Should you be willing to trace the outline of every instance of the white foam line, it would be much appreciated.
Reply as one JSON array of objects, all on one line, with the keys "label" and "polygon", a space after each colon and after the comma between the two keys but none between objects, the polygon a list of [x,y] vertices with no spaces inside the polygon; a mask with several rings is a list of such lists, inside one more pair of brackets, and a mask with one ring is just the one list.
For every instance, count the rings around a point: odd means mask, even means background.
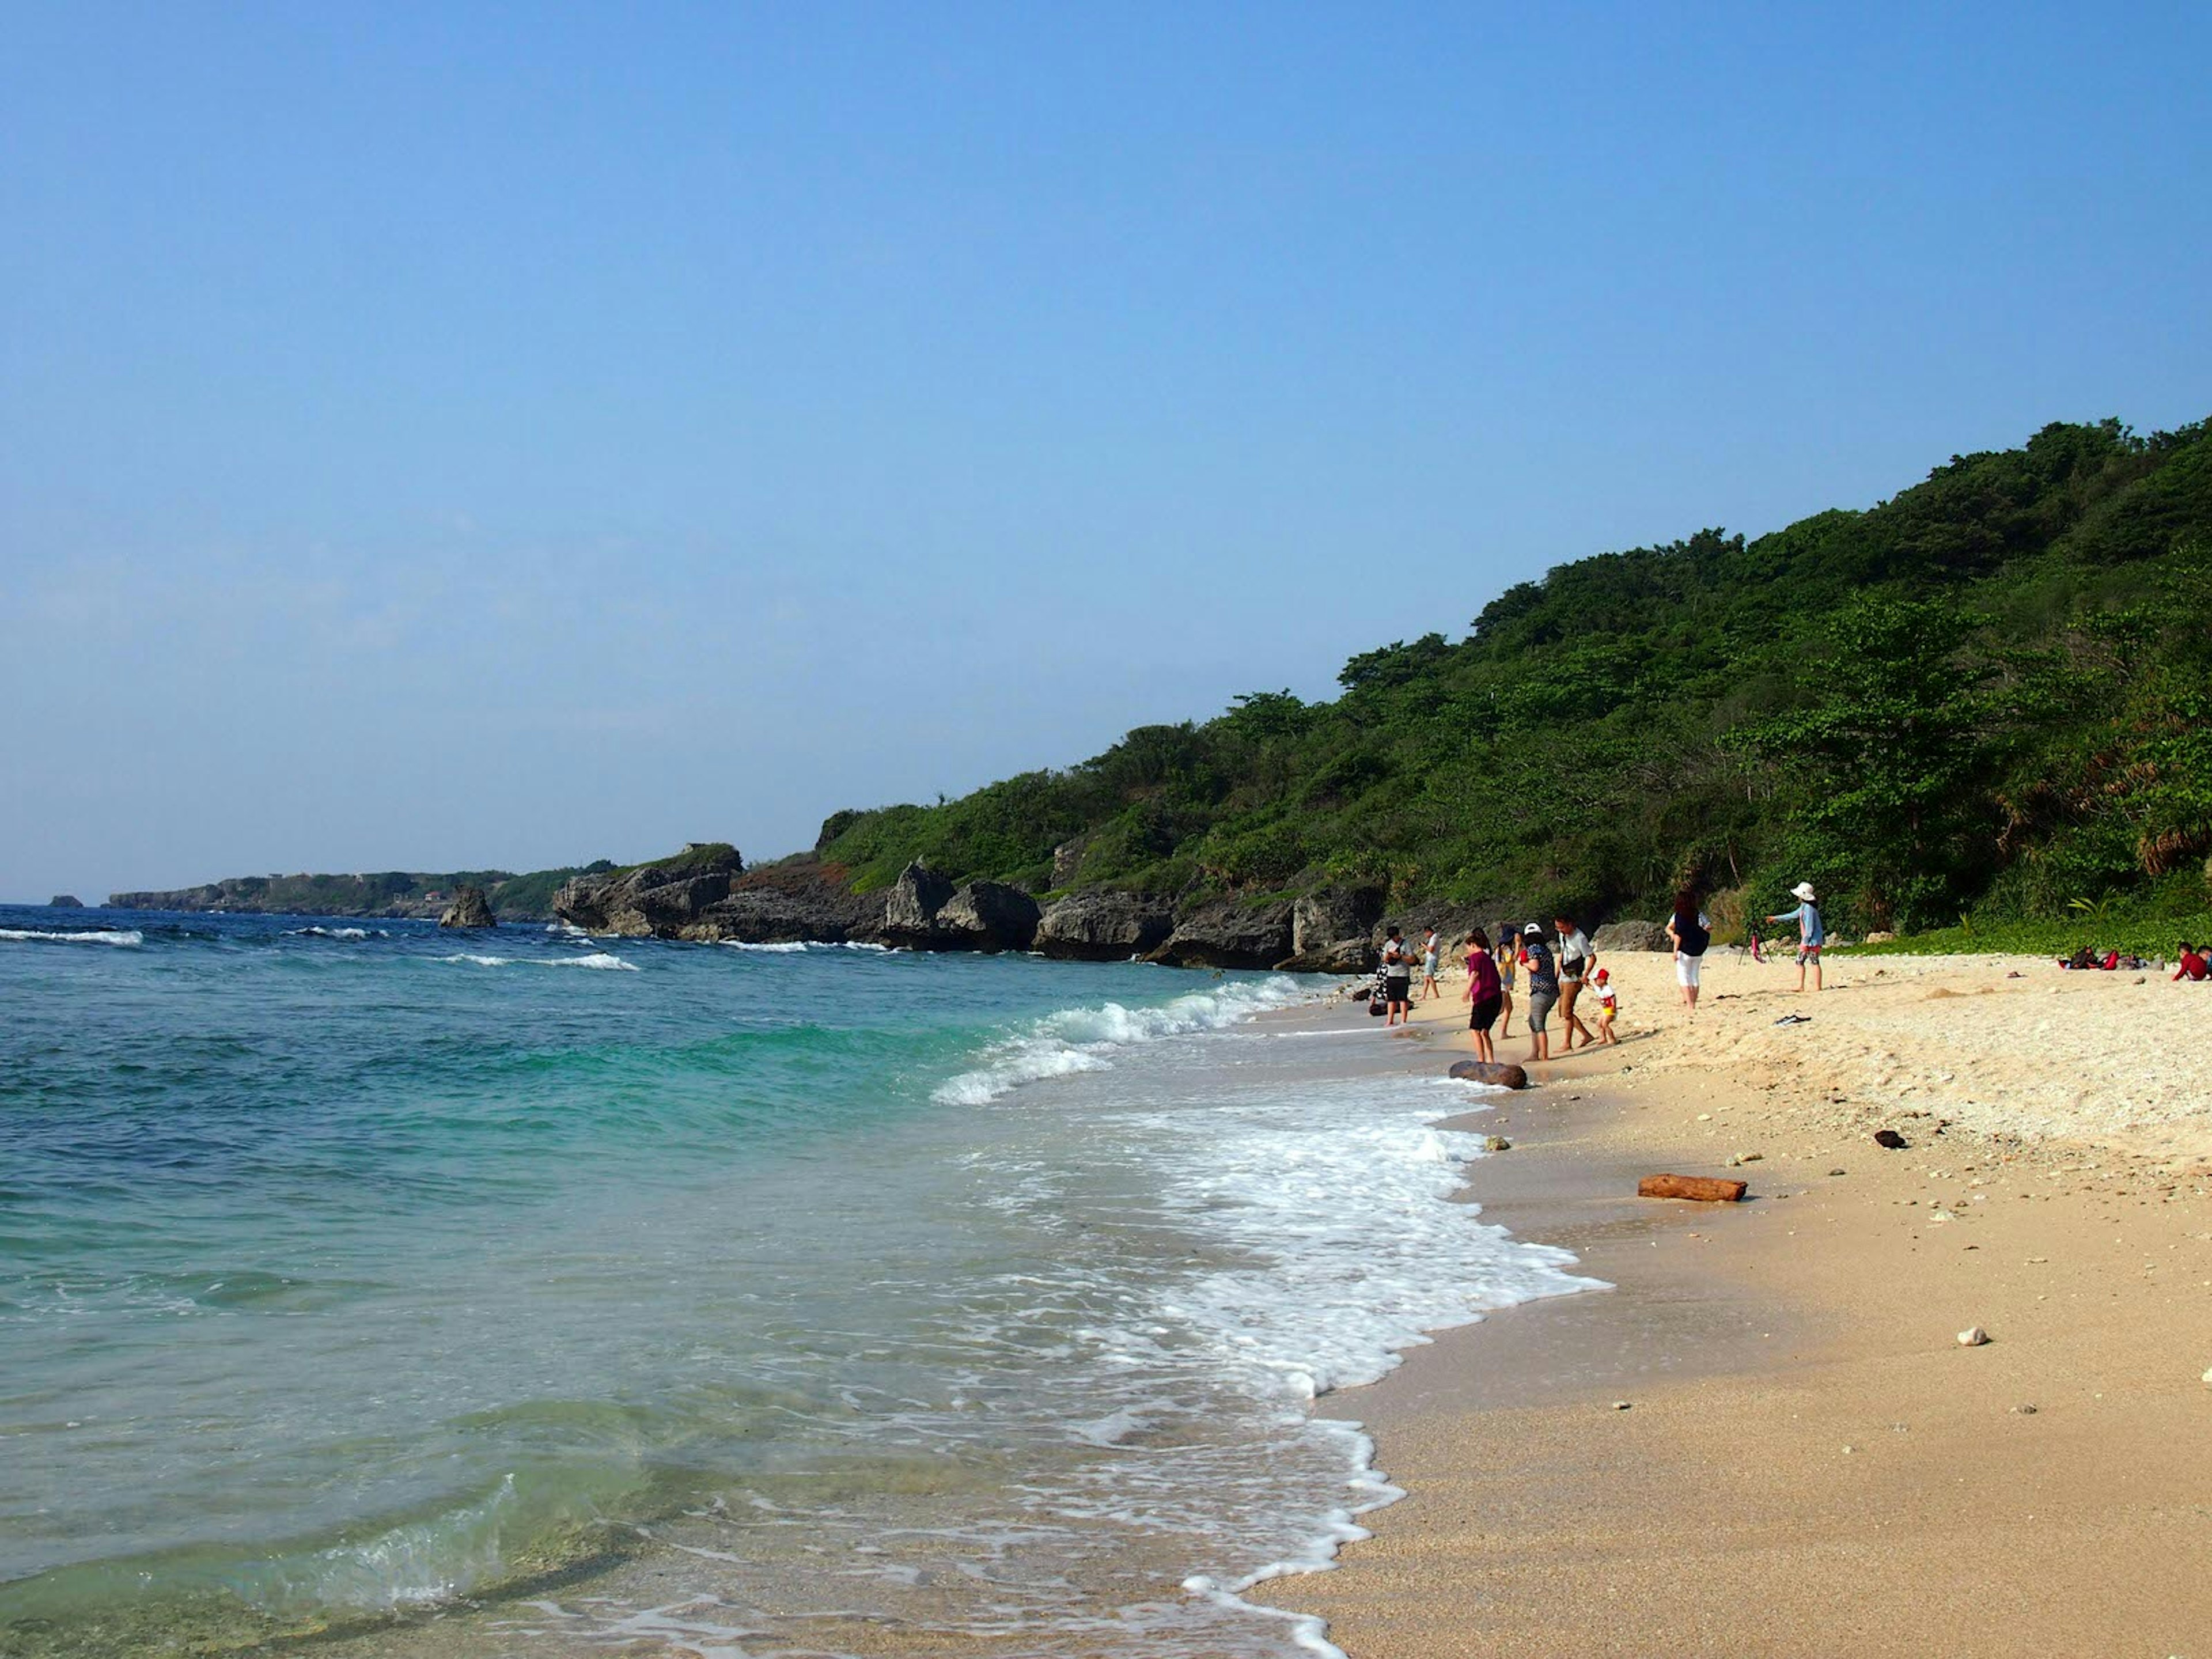
[{"label": "white foam line", "polygon": [[1028,1083],[1111,1067],[1110,1054],[1119,1048],[1239,1023],[1261,1012],[1301,1001],[1310,994],[1291,978],[1279,975],[1261,982],[1238,981],[1182,997],[1160,1006],[1130,1008],[1113,1001],[1096,1007],[1064,1009],[1034,1022],[1027,1030],[994,1047],[986,1065],[952,1078],[935,1090],[933,1098],[943,1104],[981,1105]]},{"label": "white foam line", "polygon": [[94,944],[135,949],[143,944],[143,934],[137,930],[105,930],[62,933],[35,930],[0,929],[0,940],[31,942]]},{"label": "white foam line", "polygon": [[641,971],[638,965],[606,952],[595,952],[584,956],[542,958],[516,958],[465,953],[445,956],[437,959],[447,963],[465,963],[489,968],[497,968],[514,965],[554,967],[566,966],[588,969]]}]

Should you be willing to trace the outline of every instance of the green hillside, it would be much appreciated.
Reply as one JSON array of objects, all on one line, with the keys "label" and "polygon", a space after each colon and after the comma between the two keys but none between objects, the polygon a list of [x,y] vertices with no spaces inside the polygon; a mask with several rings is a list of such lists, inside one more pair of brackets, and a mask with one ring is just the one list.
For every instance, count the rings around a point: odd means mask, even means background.
[{"label": "green hillside", "polygon": [[1752,542],[1711,529],[1685,541],[1582,559],[1500,594],[1457,639],[1440,631],[1354,657],[1332,702],[1255,692],[1206,722],[1143,727],[1079,766],[1013,777],[947,804],[836,814],[818,854],[869,888],[918,856],[946,876],[1015,880],[1035,891],[1108,883],[1176,894],[1265,894],[1351,879],[1386,884],[1397,901],[1517,896],[1534,915],[1556,905],[1585,916],[1658,913],[1678,881],[1703,885],[1725,925],[1747,902],[1773,909],[1792,881],[1814,880],[1843,927],[1920,929],[1972,918],[2061,921],[2090,913],[2203,916],[2212,836],[2212,426],[2141,437],[2111,422],[2047,427],[2018,449],[1956,458],[1877,507],[1826,512]]}]

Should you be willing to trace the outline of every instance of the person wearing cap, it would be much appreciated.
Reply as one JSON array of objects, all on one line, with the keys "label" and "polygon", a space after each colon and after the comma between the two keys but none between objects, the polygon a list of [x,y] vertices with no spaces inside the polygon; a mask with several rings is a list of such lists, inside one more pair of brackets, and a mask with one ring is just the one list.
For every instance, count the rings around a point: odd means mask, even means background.
[{"label": "person wearing cap", "polygon": [[1593,977],[1599,1007],[1596,1040],[1602,1044],[1618,1044],[1619,1039],[1613,1029],[1618,1012],[1618,993],[1609,978],[1609,970],[1601,966]]},{"label": "person wearing cap", "polygon": [[1551,1008],[1559,1000],[1560,988],[1556,969],[1540,924],[1531,921],[1522,928],[1522,957],[1528,970],[1527,1025],[1532,1039],[1530,1061],[1547,1060],[1550,1057],[1547,1024]]},{"label": "person wearing cap", "polygon": [[1804,989],[1807,967],[1810,966],[1815,993],[1822,988],[1820,955],[1825,941],[1825,926],[1815,905],[1816,893],[1810,883],[1802,881],[1791,890],[1792,896],[1802,901],[1796,910],[1766,916],[1770,922],[1796,923],[1800,932],[1800,943],[1796,957],[1799,971],[1798,993]]}]

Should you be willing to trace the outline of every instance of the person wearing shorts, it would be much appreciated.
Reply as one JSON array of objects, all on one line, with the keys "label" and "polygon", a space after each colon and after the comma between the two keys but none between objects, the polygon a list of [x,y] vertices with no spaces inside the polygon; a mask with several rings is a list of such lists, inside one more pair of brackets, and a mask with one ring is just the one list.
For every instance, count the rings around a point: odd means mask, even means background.
[{"label": "person wearing shorts", "polygon": [[1800,943],[1796,956],[1800,975],[1796,991],[1803,992],[1808,966],[1811,970],[1814,989],[1817,993],[1822,989],[1820,957],[1825,941],[1825,924],[1816,907],[1816,891],[1809,883],[1801,881],[1792,890],[1792,896],[1801,902],[1794,911],[1767,916],[1768,921],[1795,922],[1800,930]]},{"label": "person wearing shorts", "polygon": [[1547,1025],[1550,1011],[1559,997],[1559,985],[1554,963],[1540,924],[1530,922],[1524,927],[1521,943],[1528,968],[1527,1021],[1532,1041],[1530,1061],[1547,1060],[1550,1057]]},{"label": "person wearing shorts", "polygon": [[1468,982],[1466,996],[1470,1004],[1470,1028],[1478,1059],[1493,1062],[1496,1058],[1491,1034],[1503,1000],[1498,965],[1491,954],[1488,939],[1481,929],[1476,928],[1468,935],[1466,961]]},{"label": "person wearing shorts", "polygon": [[1685,1009],[1693,1013],[1698,999],[1703,956],[1710,942],[1710,921],[1699,908],[1698,894],[1687,887],[1678,893],[1667,932],[1674,946],[1674,959],[1678,984]]},{"label": "person wearing shorts", "polygon": [[1517,982],[1519,961],[1515,931],[1510,923],[1499,922],[1494,931],[1497,942],[1494,958],[1500,981],[1500,1020],[1498,1034],[1501,1038],[1510,1037],[1510,1022]]},{"label": "person wearing shorts", "polygon": [[1411,1023],[1411,979],[1413,964],[1413,952],[1399,928],[1390,927],[1381,957],[1387,1006],[1386,1027]]},{"label": "person wearing shorts", "polygon": [[1563,1022],[1563,1053],[1573,1049],[1577,1032],[1580,1032],[1585,1048],[1595,1042],[1595,1036],[1574,1010],[1586,978],[1595,969],[1595,954],[1586,934],[1569,918],[1559,917],[1555,918],[1561,997],[1557,1011]]},{"label": "person wearing shorts", "polygon": [[1441,937],[1432,926],[1427,929],[1422,949],[1422,997],[1424,1000],[1440,999],[1442,994],[1438,977],[1443,945]]}]

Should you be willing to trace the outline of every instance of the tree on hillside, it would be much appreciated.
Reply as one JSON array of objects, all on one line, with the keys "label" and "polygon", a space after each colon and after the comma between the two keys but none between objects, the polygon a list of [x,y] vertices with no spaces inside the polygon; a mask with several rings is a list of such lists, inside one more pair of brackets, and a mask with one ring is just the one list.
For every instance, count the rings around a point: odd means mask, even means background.
[{"label": "tree on hillside", "polygon": [[1975,851],[1990,840],[1975,736],[1991,710],[1984,672],[1968,659],[1966,637],[1979,620],[1941,600],[1916,600],[1871,594],[1845,604],[1826,624],[1829,644],[1807,703],[1735,727],[1729,741],[1778,774],[1795,811],[1789,852],[1816,882],[1843,892],[1869,923],[1884,927],[1913,927],[1947,918],[1967,884]]}]

